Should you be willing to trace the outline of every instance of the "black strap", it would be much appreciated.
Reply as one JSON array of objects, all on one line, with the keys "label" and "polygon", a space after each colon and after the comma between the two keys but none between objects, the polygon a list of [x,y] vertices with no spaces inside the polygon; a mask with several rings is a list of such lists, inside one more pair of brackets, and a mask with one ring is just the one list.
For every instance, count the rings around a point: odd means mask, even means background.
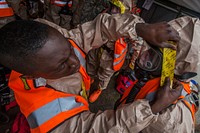
[{"label": "black strap", "polygon": [[146,81],[142,80],[141,80],[137,81],[137,82],[132,88],[128,96],[127,95],[126,103],[130,103],[133,102],[136,96],[140,91],[142,87],[146,84]]}]

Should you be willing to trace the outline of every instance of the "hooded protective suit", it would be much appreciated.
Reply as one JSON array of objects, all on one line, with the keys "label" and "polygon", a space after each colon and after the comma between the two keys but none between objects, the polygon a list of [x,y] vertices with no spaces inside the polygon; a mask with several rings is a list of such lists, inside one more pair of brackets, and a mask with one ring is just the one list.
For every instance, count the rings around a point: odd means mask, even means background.
[{"label": "hooded protective suit", "polygon": [[[113,110],[100,111],[96,114],[86,111],[67,120],[52,130],[52,132],[58,132],[56,133],[65,132],[86,132],[84,133],[93,132],[106,132],[114,133],[121,132],[127,132],[135,133],[139,132],[160,133],[166,132],[167,133],[190,132],[194,132],[194,123],[190,112],[188,108],[180,101],[176,104],[171,106],[165,110],[160,114],[154,115],[151,110],[150,106],[147,100],[138,100],[132,103],[124,105],[115,111]],[[96,48],[104,44],[109,40],[115,40],[122,35],[131,39],[136,39],[137,35],[135,31],[135,23],[141,22],[140,18],[130,14],[116,15],[111,16],[107,14],[100,14],[94,21],[86,23],[82,25],[78,26],[78,28],[68,31],[65,29],[63,29],[56,25],[45,20],[37,20],[39,21],[48,24],[57,29],[67,38],[70,38],[74,40],[84,52],[89,53],[87,52],[93,48]],[[47,78],[47,83],[56,89],[61,91],[75,94],[79,94],[81,90],[81,75],[78,73],[73,74],[73,75],[54,80],[48,80]],[[182,42],[189,36],[185,36],[186,33],[191,33],[188,40],[195,39],[194,38],[198,39],[199,34],[191,34],[198,31],[192,27],[199,26],[200,22],[198,19],[188,17],[184,17],[170,22],[175,26],[180,26],[184,24],[184,27],[180,27],[179,34],[184,35],[180,37]],[[195,53],[188,49],[188,52],[179,54],[180,55],[179,60],[181,57],[184,61],[185,56],[192,53],[196,56],[190,56],[191,59],[198,57],[199,53]],[[192,47],[199,48],[199,44],[191,45],[191,41],[185,43],[188,47]],[[188,62],[192,67],[193,65],[190,59]],[[178,51],[183,48],[182,47],[178,47]],[[180,43],[180,45],[181,46],[184,44]],[[114,25],[111,27],[108,25]],[[175,69],[178,71],[180,69]],[[195,68],[198,66],[194,66]],[[192,71],[196,69],[190,70]]]},{"label": "hooded protective suit", "polygon": [[[87,65],[87,71],[89,75],[93,78],[97,78],[99,81],[99,85],[97,89],[105,90],[112,76],[112,75],[117,71],[113,69],[114,56],[115,52],[115,41],[109,41],[102,47],[100,48],[91,50],[88,54],[87,59],[88,60]],[[126,38],[125,41],[127,43],[128,47],[132,49],[132,50],[129,49],[126,53],[126,57],[127,59],[132,58],[132,63],[133,65],[136,59],[139,54],[139,52],[143,43],[143,39],[142,38],[138,38],[132,42]],[[134,2],[131,0],[121,0],[122,5],[123,4],[126,13],[131,12]],[[135,54],[131,55],[134,57],[129,57],[129,54],[131,51]],[[126,67],[128,63],[124,63],[125,65],[120,68],[125,67]],[[110,0],[113,5],[115,5],[117,7],[113,2],[114,1]],[[110,11],[111,14],[116,14],[112,12],[114,11]],[[141,19],[141,23],[143,22]]]}]

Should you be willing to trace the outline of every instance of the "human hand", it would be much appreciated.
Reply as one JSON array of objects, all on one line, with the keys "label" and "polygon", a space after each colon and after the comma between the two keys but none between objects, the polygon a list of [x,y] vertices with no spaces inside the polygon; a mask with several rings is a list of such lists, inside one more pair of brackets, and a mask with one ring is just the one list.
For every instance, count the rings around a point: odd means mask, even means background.
[{"label": "human hand", "polygon": [[173,89],[170,88],[170,79],[168,78],[165,79],[165,85],[164,83],[163,87],[160,87],[157,92],[155,101],[154,102],[151,107],[153,113],[155,114],[161,111],[166,108],[176,100],[178,99],[181,94],[181,93],[183,86],[178,81],[174,82],[173,87]]},{"label": "human hand", "polygon": [[143,38],[146,41],[155,46],[163,48],[169,48],[176,49],[176,46],[175,46],[171,44],[167,43],[168,40],[178,42],[180,39],[178,32],[166,22],[161,22],[159,23],[152,24],[142,23],[137,23],[136,26],[136,31],[138,35],[139,36]]}]

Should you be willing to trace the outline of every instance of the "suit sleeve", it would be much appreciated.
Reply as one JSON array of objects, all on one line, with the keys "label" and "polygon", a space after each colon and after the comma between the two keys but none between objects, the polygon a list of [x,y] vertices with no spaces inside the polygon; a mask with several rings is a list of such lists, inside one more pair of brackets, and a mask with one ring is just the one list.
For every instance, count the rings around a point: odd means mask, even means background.
[{"label": "suit sleeve", "polygon": [[106,43],[109,41],[116,41],[118,38],[123,37],[129,38],[132,40],[138,40],[138,37],[136,33],[135,28],[136,23],[143,23],[143,21],[140,17],[130,14],[122,14],[110,15],[106,13],[104,13],[99,15],[92,21],[88,22],[81,25],[78,25],[76,29],[69,30],[64,29],[59,26],[45,20],[39,19],[37,21],[48,24],[53,27],[57,29],[59,31],[67,38],[74,40],[77,45],[87,53],[92,49],[97,48]]},{"label": "suit sleeve", "polygon": [[137,101],[123,106],[116,110],[116,111],[112,110],[100,111],[97,113],[93,113],[89,111],[86,111],[75,116],[67,120],[52,131],[54,133],[66,132],[73,133],[75,132],[80,133],[127,133],[129,132],[134,133],[138,133],[153,122],[153,123],[157,120],[158,116],[159,115],[154,115],[151,110],[149,103],[145,100],[139,100]]}]

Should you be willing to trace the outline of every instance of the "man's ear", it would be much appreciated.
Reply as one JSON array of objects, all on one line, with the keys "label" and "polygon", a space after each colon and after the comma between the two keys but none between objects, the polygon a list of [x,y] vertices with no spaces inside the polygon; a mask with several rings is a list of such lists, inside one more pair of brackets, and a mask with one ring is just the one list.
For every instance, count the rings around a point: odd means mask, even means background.
[{"label": "man's ear", "polygon": [[21,78],[31,79],[35,79],[39,77],[36,77],[28,75],[21,75]]}]

